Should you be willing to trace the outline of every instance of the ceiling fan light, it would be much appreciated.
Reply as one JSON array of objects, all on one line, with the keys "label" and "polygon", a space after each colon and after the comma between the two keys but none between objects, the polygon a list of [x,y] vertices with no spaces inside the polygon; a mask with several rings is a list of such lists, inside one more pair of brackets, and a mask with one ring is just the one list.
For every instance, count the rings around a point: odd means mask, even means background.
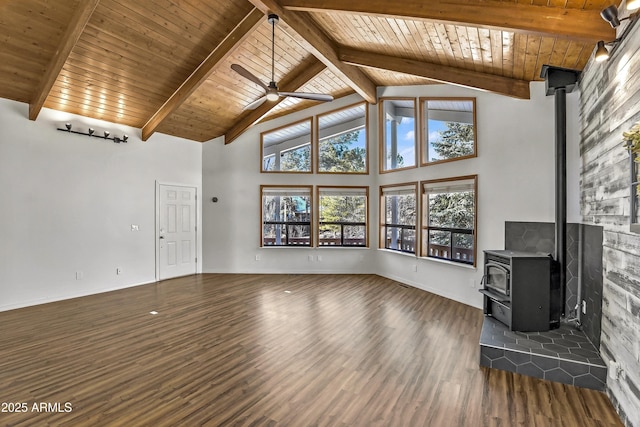
[{"label": "ceiling fan light", "polygon": [[268,88],[266,92],[266,98],[267,100],[272,102],[278,100],[279,96],[278,88],[275,82],[275,81],[272,80],[269,84]]},{"label": "ceiling fan light", "polygon": [[600,12],[601,16],[605,21],[609,22],[612,28],[616,28],[620,25],[620,21],[618,17],[618,10],[615,5],[611,5]]},{"label": "ceiling fan light", "polygon": [[243,111],[256,109],[266,101],[274,102],[278,100],[282,97],[292,97],[311,100],[328,102],[333,100],[333,96],[326,94],[322,94],[299,92],[280,92],[275,81],[275,25],[279,19],[277,14],[270,14],[267,21],[272,25],[271,44],[271,80],[267,86],[256,76],[239,64],[232,64],[230,68],[243,77],[264,88],[265,95],[245,106]]},{"label": "ceiling fan light", "polygon": [[626,9],[629,11],[633,11],[639,8],[640,8],[640,0],[628,0],[626,5]]},{"label": "ceiling fan light", "polygon": [[605,61],[609,59],[609,53],[605,45],[604,41],[598,41],[595,55],[595,59],[597,62],[601,62]]}]

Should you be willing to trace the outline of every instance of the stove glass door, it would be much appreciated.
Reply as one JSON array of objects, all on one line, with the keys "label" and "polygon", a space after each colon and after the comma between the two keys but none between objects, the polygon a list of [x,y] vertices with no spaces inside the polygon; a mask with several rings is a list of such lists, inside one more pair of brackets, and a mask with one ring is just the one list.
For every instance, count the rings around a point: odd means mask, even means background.
[{"label": "stove glass door", "polygon": [[485,266],[485,271],[486,277],[485,286],[490,289],[505,295],[510,295],[509,282],[509,268],[506,266],[498,263],[488,262]]}]

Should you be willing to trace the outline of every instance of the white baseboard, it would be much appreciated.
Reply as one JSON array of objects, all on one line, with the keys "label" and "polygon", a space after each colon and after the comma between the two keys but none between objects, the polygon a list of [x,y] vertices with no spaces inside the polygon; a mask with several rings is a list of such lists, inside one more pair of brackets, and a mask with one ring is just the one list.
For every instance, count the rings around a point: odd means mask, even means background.
[{"label": "white baseboard", "polygon": [[392,275],[378,274],[379,276],[394,280],[407,285],[432,293],[446,298],[472,307],[481,309],[482,305],[476,302],[473,302],[462,299],[457,295],[451,293],[445,292],[440,289],[433,288],[417,282],[415,282],[399,276]]},{"label": "white baseboard", "polygon": [[204,269],[203,274],[278,274],[376,274],[371,272],[355,271],[352,269],[338,270],[316,270],[312,269],[283,271],[279,269],[246,270],[232,271],[216,269]]},{"label": "white baseboard", "polygon": [[[203,274],[211,273],[209,274],[374,274],[441,296],[470,306],[476,308],[483,308],[479,303],[461,299],[456,295],[412,281],[400,276],[366,272],[358,272],[351,270],[320,270],[308,269],[304,270],[283,272],[282,270],[251,270],[230,272],[216,269],[204,269]],[[104,293],[148,284],[152,283],[156,283],[156,279],[127,285],[103,289],[96,291],[55,296],[56,297],[41,298],[25,301],[19,303],[6,305],[0,305],[0,312],[44,304],[59,301]]]},{"label": "white baseboard", "polygon": [[83,297],[93,295],[110,292],[133,287],[154,283],[156,283],[156,280],[131,284],[88,292],[83,292],[36,299],[25,301],[13,304],[4,305],[0,305],[0,312],[34,306],[60,301]]}]

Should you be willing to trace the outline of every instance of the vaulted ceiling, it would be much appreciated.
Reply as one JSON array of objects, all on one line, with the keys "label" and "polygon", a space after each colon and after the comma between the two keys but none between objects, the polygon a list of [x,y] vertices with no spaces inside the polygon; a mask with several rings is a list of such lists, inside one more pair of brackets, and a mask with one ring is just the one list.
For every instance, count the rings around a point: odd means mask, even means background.
[{"label": "vaulted ceiling", "polygon": [[598,14],[611,0],[405,0],[401,2],[382,0],[14,0],[0,3],[0,97],[28,103],[30,119],[35,120],[44,107],[140,128],[142,139],[152,141],[156,131],[202,142],[225,134],[227,144],[255,123],[312,106],[317,102],[290,98],[265,103],[251,112],[242,108],[263,95],[263,89],[231,70],[231,64],[238,63],[265,82],[271,79],[271,27],[266,18],[267,12],[280,15],[275,34],[275,79],[282,91],[320,92],[339,97],[356,92],[371,103],[376,103],[376,87],[446,82],[525,99],[529,98],[529,81],[538,80],[543,63],[578,70],[585,66],[598,40],[614,40],[615,32]]}]

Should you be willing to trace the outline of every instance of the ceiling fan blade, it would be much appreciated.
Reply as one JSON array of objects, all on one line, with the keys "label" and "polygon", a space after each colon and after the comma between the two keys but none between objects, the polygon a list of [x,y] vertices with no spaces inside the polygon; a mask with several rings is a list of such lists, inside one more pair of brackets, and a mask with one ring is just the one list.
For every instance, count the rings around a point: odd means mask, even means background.
[{"label": "ceiling fan blade", "polygon": [[233,64],[232,63],[231,68],[236,72],[247,79],[257,84],[262,87],[265,91],[268,89],[268,86],[264,84],[261,80],[239,64]]},{"label": "ceiling fan blade", "polygon": [[255,109],[264,103],[267,99],[266,95],[262,97],[261,97],[249,104],[243,108],[243,111],[248,110],[253,110]]},{"label": "ceiling fan blade", "polygon": [[327,102],[333,101],[333,96],[326,94],[313,93],[299,92],[279,92],[279,96],[287,96],[318,101]]}]

